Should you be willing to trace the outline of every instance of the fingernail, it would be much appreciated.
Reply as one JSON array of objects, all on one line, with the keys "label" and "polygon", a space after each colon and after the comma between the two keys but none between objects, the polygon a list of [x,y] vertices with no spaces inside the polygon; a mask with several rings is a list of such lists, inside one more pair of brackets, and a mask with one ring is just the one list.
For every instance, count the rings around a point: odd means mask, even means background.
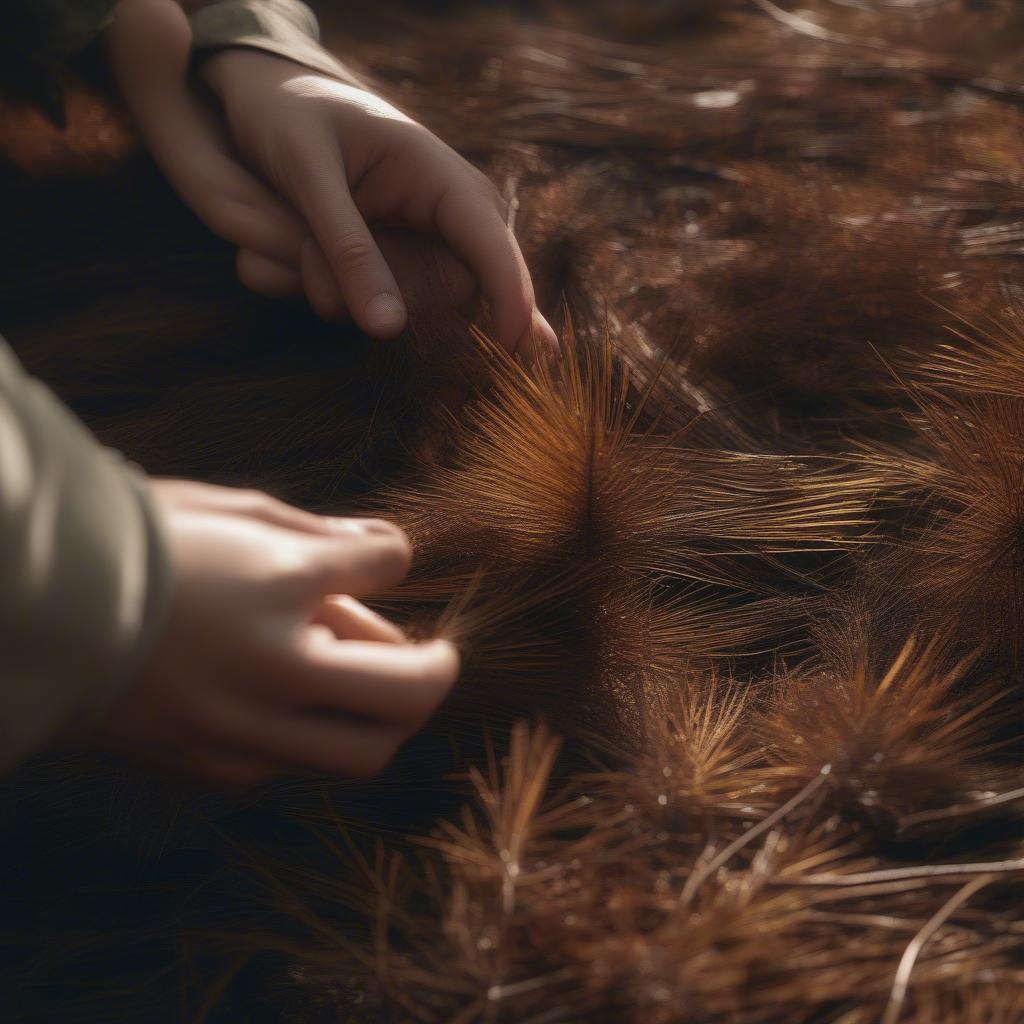
[{"label": "fingernail", "polygon": [[405,323],[405,307],[401,300],[389,293],[380,293],[367,304],[365,311],[365,319],[367,328],[375,333],[379,332],[386,336],[396,333],[401,330]]},{"label": "fingernail", "polygon": [[391,537],[393,537],[402,531],[394,524],[385,520],[377,519],[361,519],[363,527],[368,533]]},{"label": "fingernail", "polygon": [[331,529],[340,534],[345,534],[355,536],[361,536],[366,532],[361,520],[348,517],[338,517],[326,517],[326,521]]},{"label": "fingernail", "polygon": [[364,535],[386,536],[392,538],[401,532],[393,523],[380,519],[360,517],[356,518],[346,517],[335,517],[331,521],[337,532]]},{"label": "fingernail", "polygon": [[442,638],[436,638],[427,642],[425,646],[449,657],[455,660],[457,666],[461,663],[461,656],[458,647],[450,641]]},{"label": "fingernail", "polygon": [[535,310],[533,316],[533,328],[535,336],[539,338],[542,343],[552,350],[557,351],[560,347],[556,333],[544,316],[539,310]]},{"label": "fingernail", "polygon": [[560,346],[555,332],[539,310],[534,309],[531,320],[530,326],[521,338],[515,352],[526,365],[532,365],[542,357],[548,359],[560,351]]}]

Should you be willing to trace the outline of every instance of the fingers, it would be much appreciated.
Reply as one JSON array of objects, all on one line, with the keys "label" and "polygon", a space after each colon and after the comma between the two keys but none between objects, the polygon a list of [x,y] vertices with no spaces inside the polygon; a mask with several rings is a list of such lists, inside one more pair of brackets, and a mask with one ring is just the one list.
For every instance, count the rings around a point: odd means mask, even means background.
[{"label": "fingers", "polygon": [[300,220],[256,178],[232,158],[230,149],[219,125],[197,96],[192,95],[183,82],[177,89],[166,91],[151,101],[137,103],[137,116],[148,147],[162,170],[181,197],[210,229],[232,244],[292,266],[298,266],[299,253],[305,230]]},{"label": "fingers", "polygon": [[[407,306],[427,311],[431,310],[458,309],[470,316],[477,290],[474,276],[443,242],[436,238],[417,232],[380,228],[371,233],[399,285]],[[351,319],[330,267],[318,243],[310,237],[303,244],[301,254],[301,276],[303,289],[312,308],[323,320],[333,323],[347,322]]]},{"label": "fingers", "polygon": [[[443,641],[419,645],[336,640],[311,628],[291,670],[288,689],[275,688],[287,701],[254,700],[251,688],[238,689],[233,695],[206,693],[188,718],[198,740],[184,757],[175,752],[175,742],[150,744],[145,757],[158,765],[166,760],[170,769],[226,787],[252,786],[289,771],[308,771],[352,777],[368,777],[384,769],[403,741],[424,725],[448,694],[458,674],[459,658],[453,646]],[[180,738],[180,728],[172,736]]]},{"label": "fingers", "polygon": [[360,328],[371,337],[390,338],[401,332],[406,322],[406,309],[394,277],[349,192],[346,174],[340,153],[335,145],[326,142],[318,147],[307,147],[295,172],[292,198],[301,210],[325,256],[349,313]]},{"label": "fingers", "polygon": [[[411,550],[404,532],[392,523],[380,519],[326,516],[300,509],[258,490],[210,485],[187,480],[165,479],[150,479],[149,486],[157,491],[165,504],[182,510],[216,512],[240,516],[310,537],[321,538],[331,542],[324,546],[314,546],[308,554],[308,561],[312,567],[308,574],[318,586],[324,579],[340,579],[345,561],[338,553],[338,548],[364,549],[362,555],[350,554],[350,563],[355,564],[362,559],[367,565],[356,571],[353,582],[375,577],[374,560],[381,560],[380,579],[392,580],[381,587],[393,585],[395,575],[401,568],[401,578],[407,570]],[[342,585],[333,590],[347,593],[354,592]],[[329,586],[316,595],[333,592]]]},{"label": "fingers", "polygon": [[533,289],[528,270],[517,242],[492,200],[482,188],[462,186],[450,188],[444,192],[437,206],[436,216],[438,232],[477,275],[483,293],[489,302],[497,341],[511,353],[521,351],[528,354],[538,345],[547,347],[556,344],[554,333],[536,310]]},{"label": "fingers", "polygon": [[231,708],[231,744],[262,762],[284,764],[294,768],[353,777],[367,777],[382,770],[406,738],[424,724],[450,690],[458,671],[458,657],[453,647],[443,641],[420,645],[394,645],[314,640],[307,667],[318,685],[315,691],[302,690],[305,697],[315,693],[321,702],[320,707],[298,713],[240,704]]},{"label": "fingers", "polygon": [[236,258],[236,267],[238,276],[243,285],[253,292],[271,298],[290,298],[303,294],[303,278],[294,267],[251,250],[240,249]]},{"label": "fingers", "polygon": [[336,639],[393,644],[403,644],[406,638],[401,629],[351,597],[344,595],[331,595],[326,598],[313,615],[312,623],[326,627]]},{"label": "fingers", "polygon": [[383,228],[373,231],[379,246],[393,272],[408,306],[423,313],[440,312],[448,309],[459,310],[468,315],[472,314],[477,296],[477,281],[463,262],[454,255],[448,245],[435,236],[407,230]]},{"label": "fingers", "polygon": [[[289,266],[298,266],[299,250],[305,232],[299,219],[265,186],[237,162],[217,117],[191,85],[189,70],[191,31],[179,4],[155,0],[122,5],[106,37],[114,74],[152,155],[177,192],[211,230],[237,246]],[[262,276],[245,261],[244,270],[262,282]]]},{"label": "fingers", "polygon": [[379,521],[350,520],[348,529],[334,538],[318,538],[310,547],[305,583],[309,591],[317,597],[339,593],[358,596],[382,591],[399,583],[408,571],[412,555],[411,547],[405,534],[398,528]]},{"label": "fingers", "polygon": [[400,724],[412,730],[422,726],[449,692],[459,673],[459,656],[453,644],[440,640],[422,644],[388,644],[354,641],[334,641],[311,629],[303,646],[302,680],[296,683],[303,703],[314,707]]},{"label": "fingers", "polygon": [[238,490],[223,488],[224,494],[213,495],[209,500],[216,503],[217,509],[243,515],[279,527],[301,533],[325,536],[331,536],[339,532],[348,532],[354,530],[350,520],[321,516],[288,504],[260,491]]},{"label": "fingers", "polygon": [[151,479],[150,486],[158,489],[163,499],[178,507],[192,510],[221,512],[248,517],[269,524],[302,533],[331,536],[341,533],[350,534],[364,530],[377,531],[394,529],[389,524],[373,519],[356,519],[324,516],[298,508],[259,490],[206,484],[189,480],[167,479]]},{"label": "fingers", "polygon": [[539,310],[534,309],[530,327],[520,339],[516,351],[528,363],[532,363],[541,358],[552,355],[558,352],[560,347],[557,334]]},{"label": "fingers", "polygon": [[304,289],[310,305],[319,317],[329,323],[340,323],[349,319],[347,307],[329,265],[319,245],[313,238],[307,237],[301,248],[301,272]]},{"label": "fingers", "polygon": [[179,175],[173,183],[182,197],[212,232],[241,249],[251,251],[286,268],[298,268],[300,249],[305,232],[300,222],[267,192],[236,165],[223,168],[219,180],[210,182]]}]

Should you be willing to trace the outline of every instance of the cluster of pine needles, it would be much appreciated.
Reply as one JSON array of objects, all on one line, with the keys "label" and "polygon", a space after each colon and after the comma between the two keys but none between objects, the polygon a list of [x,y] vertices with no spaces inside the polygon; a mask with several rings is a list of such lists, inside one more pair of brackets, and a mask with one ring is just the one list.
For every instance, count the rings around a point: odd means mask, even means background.
[{"label": "cluster of pine needles", "polygon": [[[329,1024],[1024,1024],[1024,278],[1024,21],[1015,2],[861,0],[572,3],[454,4],[442,27],[404,3],[324,23],[328,37],[377,87],[488,169],[506,197],[544,308],[563,336],[561,358],[523,368],[462,324],[419,317],[402,349],[345,356],[355,384],[281,375],[277,361],[249,385],[284,426],[260,462],[246,449],[248,479],[311,505],[387,515],[407,528],[417,553],[411,578],[377,602],[414,635],[446,635],[462,648],[463,676],[438,718],[382,779],[364,786],[290,779],[237,805],[205,807],[182,845],[219,851],[241,892],[230,910],[190,889],[185,931],[201,983],[184,1003],[193,1020],[213,1021],[233,997],[244,1019]],[[178,460],[208,474],[245,449],[244,402],[222,403],[217,381],[195,397],[222,431]],[[105,433],[139,458],[161,443],[189,447],[181,403],[161,422],[98,414]]]},{"label": "cluster of pine needles", "polygon": [[[378,499],[412,533],[419,555],[414,576],[387,606],[462,643],[467,671],[437,729],[482,722],[491,737],[467,773],[474,793],[460,812],[414,840],[338,860],[344,894],[313,866],[263,863],[269,889],[299,930],[282,948],[310,1019],[447,1023],[1024,1021],[1024,773],[1019,669],[1024,633],[1024,312],[1014,265],[1024,184],[1019,111],[978,88],[970,69],[942,52],[937,20],[972,17],[955,4],[920,8],[906,36],[881,49],[858,28],[875,5],[816,5],[813,18],[761,2],[757,21],[739,5],[691,5],[691,24],[660,46],[616,43],[581,33],[569,15],[545,33],[511,23],[487,45],[490,79],[452,129],[465,148],[485,150],[513,200],[542,296],[561,300],[564,358],[555,370],[496,365],[492,390],[460,413],[446,459]],[[434,112],[463,84],[456,71],[423,97]],[[479,22],[466,21],[464,53],[483,60]],[[773,56],[748,36],[756,27],[781,47]],[[908,24],[873,11],[876,32]]]}]

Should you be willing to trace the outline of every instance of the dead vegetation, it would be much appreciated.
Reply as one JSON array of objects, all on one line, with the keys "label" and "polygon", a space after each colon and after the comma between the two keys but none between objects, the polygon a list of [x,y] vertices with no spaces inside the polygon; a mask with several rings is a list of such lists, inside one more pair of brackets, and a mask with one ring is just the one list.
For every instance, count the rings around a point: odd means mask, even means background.
[{"label": "dead vegetation", "polygon": [[[398,102],[488,168],[509,200],[545,307],[565,338],[562,364],[528,374],[460,323],[424,317],[404,347],[384,351],[322,330],[294,310],[262,322],[236,291],[194,288],[183,327],[181,294],[125,290],[72,252],[52,287],[73,328],[26,309],[42,290],[39,263],[6,267],[11,336],[109,439],[152,468],[262,484],[313,507],[375,510],[402,521],[418,551],[414,575],[380,603],[416,632],[448,634],[464,648],[464,679],[437,722],[378,783],[354,788],[296,779],[238,801],[152,798],[175,817],[110,834],[110,808],[142,783],[88,773],[89,885],[112,885],[104,859],[126,844],[139,889],[164,893],[171,934],[185,936],[191,973],[123,960],[139,933],[142,910],[92,916],[106,950],[83,958],[81,920],[46,919],[56,951],[40,974],[72,988],[19,987],[20,1020],[173,1019],[444,1024],[940,1024],[1024,1022],[1024,796],[1019,677],[1024,627],[1024,336],[1020,265],[1024,192],[1024,24],[1015,3],[745,0],[581,5],[542,0],[530,4],[466,4],[430,18],[398,3],[326,21],[330,40]],[[34,766],[10,784],[23,828],[70,829],[73,813],[53,788],[83,786],[81,767]],[[159,255],[179,282],[230,278],[225,256],[185,233]],[[139,306],[146,295],[147,344],[170,368],[158,387],[109,311]],[[45,195],[115,198],[62,151],[63,170]],[[169,223],[174,211],[157,192],[144,201]],[[83,379],[100,351],[110,371]],[[23,130],[7,163],[25,162]]]}]

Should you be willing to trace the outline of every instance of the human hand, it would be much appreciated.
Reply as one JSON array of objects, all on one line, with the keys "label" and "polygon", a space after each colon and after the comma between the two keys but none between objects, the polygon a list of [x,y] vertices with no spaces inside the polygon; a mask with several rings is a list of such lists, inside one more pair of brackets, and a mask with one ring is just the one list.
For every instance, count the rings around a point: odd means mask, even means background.
[{"label": "human hand", "polygon": [[116,703],[88,741],[95,745],[176,774],[222,785],[251,785],[285,772],[306,770],[350,777],[372,776],[384,767],[404,741],[428,720],[455,681],[459,656],[449,642],[409,643],[398,628],[362,605],[355,597],[396,584],[406,573],[411,552],[402,531],[380,520],[319,517],[258,493],[183,481],[150,481],[151,490],[166,524],[176,588],[169,616],[136,684]]},{"label": "human hand", "polygon": [[[332,184],[325,179],[315,198],[306,192],[303,175],[296,176],[294,189],[307,206],[293,200],[293,186],[276,184],[265,168],[271,153],[289,145],[291,130],[304,135],[303,153],[315,142],[342,151],[336,135],[344,122],[335,108],[350,108],[354,97],[363,97],[375,109],[394,110],[371,95],[354,88],[342,99],[332,92],[337,84],[288,61],[250,50],[228,50],[207,60],[204,71],[212,88],[233,111],[232,130],[247,138],[252,165],[271,187],[243,166],[221,123],[189,83],[190,33],[187,19],[175,0],[121,0],[105,42],[113,73],[153,157],[181,196],[211,230],[238,247],[237,273],[245,285],[261,294],[283,297],[304,294],[321,317],[333,321],[349,319],[352,294],[357,307],[377,278],[355,266],[353,273],[336,274],[318,238],[331,238],[336,247],[337,215],[311,219],[317,230],[309,230],[305,211],[337,197],[351,201],[345,163]],[[450,167],[452,183],[468,184],[474,195],[471,204],[491,205],[488,216],[470,230],[472,251],[463,263],[438,230],[420,231],[400,210],[372,224],[369,242],[361,238],[370,271],[392,275],[386,282],[402,316],[385,330],[370,330],[363,301],[355,319],[366,332],[388,337],[402,328],[407,303],[435,305],[439,297],[454,308],[465,308],[475,295],[478,276],[491,303],[499,339],[514,351],[554,345],[554,334],[533,307],[532,286],[516,242],[500,218],[500,202],[487,180],[428,132],[394,111],[404,126],[431,155],[430,163]],[[377,146],[376,129],[387,119],[366,110],[358,117],[374,130],[364,139],[346,139],[346,151]],[[391,140],[379,172],[410,156],[401,133]],[[297,77],[326,90],[326,95],[295,93],[290,84]],[[333,262],[346,271],[353,258],[350,248]],[[403,184],[419,189],[419,169]],[[261,106],[266,96],[274,100],[271,117]],[[519,330],[525,316],[532,329]]]},{"label": "human hand", "polygon": [[299,255],[306,232],[300,218],[237,159],[210,104],[205,102],[190,81],[191,30],[185,13],[175,0],[121,0],[105,36],[107,55],[116,82],[149,151],[173,187],[211,231],[238,247],[238,271],[243,283],[259,293],[277,296],[301,294],[301,282],[298,277]]},{"label": "human hand", "polygon": [[[531,280],[517,242],[505,219],[504,202],[488,179],[433,134],[378,97],[362,89],[313,73],[283,58],[241,48],[225,50],[205,61],[203,75],[221,103],[231,139],[251,167],[302,216],[310,234],[302,243],[300,261],[307,292],[326,315],[344,308],[368,335],[390,338],[404,327],[408,310],[392,269],[368,226],[385,227],[441,239],[475,278],[489,304],[496,340],[511,352],[530,356],[557,345],[554,333],[536,308]],[[337,290],[343,305],[332,310],[327,298]]]}]

